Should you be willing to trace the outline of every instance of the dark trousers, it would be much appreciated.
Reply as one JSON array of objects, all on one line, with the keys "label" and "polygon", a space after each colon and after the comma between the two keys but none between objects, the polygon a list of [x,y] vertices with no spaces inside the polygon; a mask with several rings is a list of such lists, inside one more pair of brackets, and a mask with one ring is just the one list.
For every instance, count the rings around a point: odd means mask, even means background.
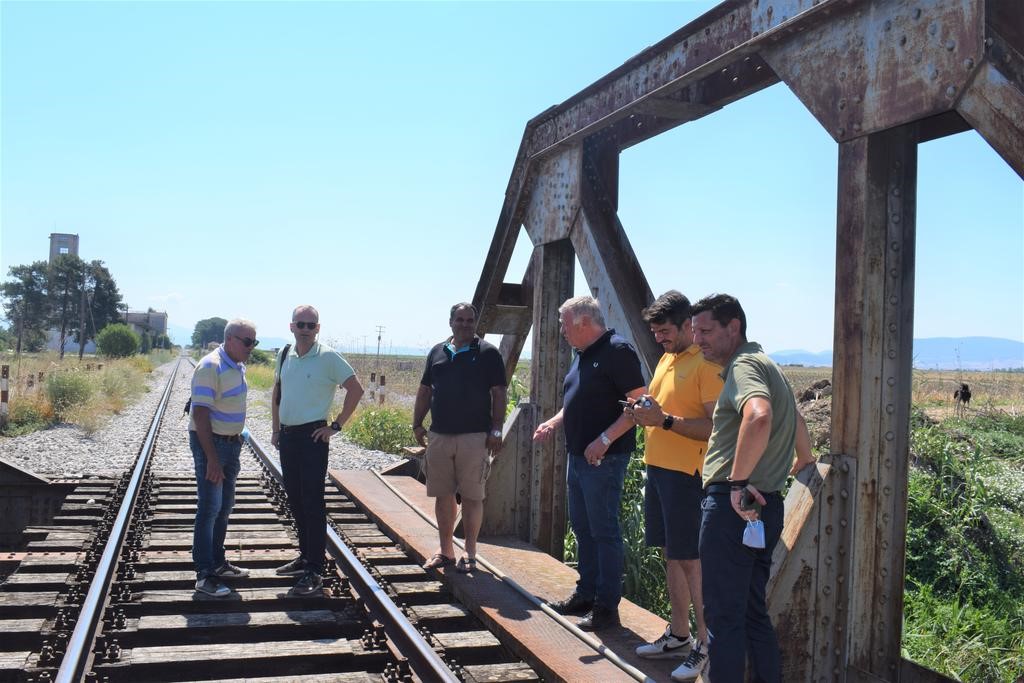
[{"label": "dark trousers", "polygon": [[280,435],[279,448],[284,486],[297,530],[301,557],[306,560],[308,569],[318,572],[323,571],[326,540],[325,478],[328,464],[329,443],[312,440],[311,436],[315,426],[307,430],[289,431]]},{"label": "dark trousers", "polygon": [[623,541],[619,520],[619,509],[629,454],[607,454],[600,466],[591,466],[582,455],[568,454],[567,479],[567,497],[569,521],[577,541],[579,578],[576,591],[588,598],[593,597],[597,605],[616,610],[622,595],[624,554]]},{"label": "dark trousers", "polygon": [[766,606],[766,586],[770,572],[772,552],[781,534],[784,510],[781,496],[777,494],[765,495],[767,503],[761,513],[765,534],[765,548],[758,550],[742,545],[742,536],[747,523],[732,510],[729,493],[710,493],[703,501],[699,548],[702,574],[704,613],[709,633],[709,678],[716,683],[743,683],[748,655],[751,663],[751,681],[755,683],[781,683],[781,661],[778,643]]}]

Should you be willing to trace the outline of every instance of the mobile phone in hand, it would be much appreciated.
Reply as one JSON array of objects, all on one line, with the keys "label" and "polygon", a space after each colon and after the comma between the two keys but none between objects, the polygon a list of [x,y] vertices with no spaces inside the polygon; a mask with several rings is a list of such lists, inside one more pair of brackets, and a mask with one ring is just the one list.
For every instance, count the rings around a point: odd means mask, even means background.
[{"label": "mobile phone in hand", "polygon": [[742,490],[740,505],[741,510],[753,510],[760,513],[762,506],[757,502],[753,493],[748,488],[744,487]]}]

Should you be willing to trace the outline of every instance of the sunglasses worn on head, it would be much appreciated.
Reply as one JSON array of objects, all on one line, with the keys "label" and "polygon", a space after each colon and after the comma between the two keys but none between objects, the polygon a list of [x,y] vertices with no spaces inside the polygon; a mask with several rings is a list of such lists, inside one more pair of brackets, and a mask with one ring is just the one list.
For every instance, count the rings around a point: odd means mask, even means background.
[{"label": "sunglasses worn on head", "polygon": [[249,348],[258,346],[259,342],[258,340],[248,337],[243,337],[236,335],[232,335],[237,339],[242,342],[245,347]]},{"label": "sunglasses worn on head", "polygon": [[299,329],[307,329],[312,330],[316,328],[319,322],[313,322],[295,321],[294,324]]}]

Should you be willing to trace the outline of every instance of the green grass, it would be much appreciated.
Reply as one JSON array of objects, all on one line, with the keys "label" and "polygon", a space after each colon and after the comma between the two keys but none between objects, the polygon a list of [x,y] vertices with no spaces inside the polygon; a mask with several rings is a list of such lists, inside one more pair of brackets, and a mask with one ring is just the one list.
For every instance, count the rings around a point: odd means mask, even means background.
[{"label": "green grass", "polygon": [[1024,462],[1024,419],[994,410],[964,419],[949,419],[937,424],[915,419],[911,439],[912,466],[908,484],[908,522],[903,649],[907,657],[930,668],[965,681],[1017,681],[1024,672]]}]

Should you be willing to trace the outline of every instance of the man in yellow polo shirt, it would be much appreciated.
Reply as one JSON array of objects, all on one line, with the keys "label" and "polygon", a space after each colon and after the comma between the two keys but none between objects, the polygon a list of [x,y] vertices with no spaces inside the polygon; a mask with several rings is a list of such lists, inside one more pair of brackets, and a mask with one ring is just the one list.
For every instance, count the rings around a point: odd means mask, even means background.
[{"label": "man in yellow polo shirt", "polygon": [[[645,539],[648,547],[662,547],[665,556],[667,583],[672,611],[671,622],[662,637],[636,648],[639,656],[658,659],[679,658],[685,660],[672,674],[673,680],[694,680],[707,662],[707,635],[701,596],[701,574],[698,550],[701,500],[703,496],[701,473],[712,425],[714,407],[722,388],[721,367],[706,360],[693,340],[689,299],[677,291],[672,290],[662,295],[642,313],[656,340],[665,350],[652,379],[647,393],[628,408],[636,423],[646,427],[644,460],[647,467],[645,494]],[[692,603],[697,627],[697,641],[690,634],[689,614]]]}]

